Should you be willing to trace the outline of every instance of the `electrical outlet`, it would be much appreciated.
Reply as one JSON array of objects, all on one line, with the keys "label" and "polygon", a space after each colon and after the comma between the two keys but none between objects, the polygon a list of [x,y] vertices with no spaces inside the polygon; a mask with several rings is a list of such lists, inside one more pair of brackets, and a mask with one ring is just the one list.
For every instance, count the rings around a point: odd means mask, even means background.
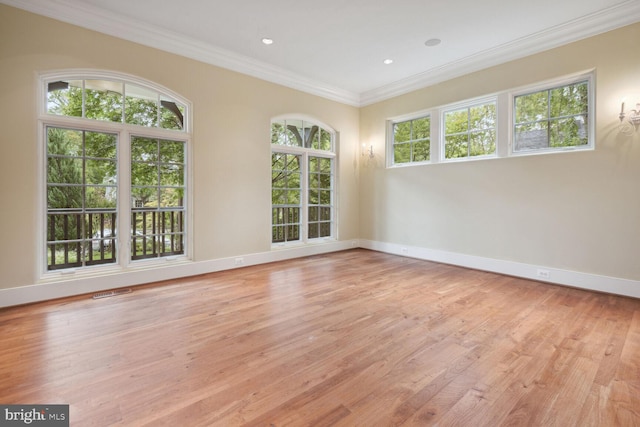
[{"label": "electrical outlet", "polygon": [[550,272],[549,270],[541,269],[537,269],[537,277],[541,279],[550,279]]},{"label": "electrical outlet", "polygon": [[235,266],[240,266],[244,264],[244,259],[241,257],[237,257],[239,258],[235,258]]}]

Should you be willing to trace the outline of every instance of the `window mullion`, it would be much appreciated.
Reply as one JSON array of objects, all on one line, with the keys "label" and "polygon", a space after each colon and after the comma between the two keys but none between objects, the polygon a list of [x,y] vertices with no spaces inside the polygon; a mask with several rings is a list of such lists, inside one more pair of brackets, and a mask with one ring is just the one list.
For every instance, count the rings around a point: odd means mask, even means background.
[{"label": "window mullion", "polygon": [[300,223],[301,231],[300,229],[301,241],[306,243],[308,239],[308,216],[309,190],[309,181],[308,177],[309,171],[309,152],[305,152],[301,154],[301,192]]},{"label": "window mullion", "polygon": [[117,207],[118,229],[118,258],[117,262],[124,267],[130,263],[131,241],[130,231],[131,227],[131,157],[130,142],[131,136],[128,131],[124,130],[119,133],[117,158],[118,156],[118,196]]}]

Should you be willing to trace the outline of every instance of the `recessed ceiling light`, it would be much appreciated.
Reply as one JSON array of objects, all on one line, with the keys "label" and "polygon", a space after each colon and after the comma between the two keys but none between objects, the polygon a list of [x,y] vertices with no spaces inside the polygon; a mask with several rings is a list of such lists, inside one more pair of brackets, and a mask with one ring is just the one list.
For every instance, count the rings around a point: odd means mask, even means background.
[{"label": "recessed ceiling light", "polygon": [[393,63],[393,60],[391,59],[386,59],[382,62],[386,65],[389,65]]},{"label": "recessed ceiling light", "polygon": [[263,44],[268,45],[270,45],[274,43],[273,39],[269,38],[262,38],[262,40],[261,40]]},{"label": "recessed ceiling light", "polygon": [[441,40],[437,38],[434,38],[427,40],[425,43],[426,46],[431,47],[439,45],[441,42]]}]

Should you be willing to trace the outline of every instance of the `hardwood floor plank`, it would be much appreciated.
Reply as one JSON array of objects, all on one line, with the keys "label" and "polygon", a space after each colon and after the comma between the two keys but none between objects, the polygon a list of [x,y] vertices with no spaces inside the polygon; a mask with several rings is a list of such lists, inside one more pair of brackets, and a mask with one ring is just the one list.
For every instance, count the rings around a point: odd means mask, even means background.
[{"label": "hardwood floor plank", "polygon": [[522,426],[640,426],[640,301],[363,250],[354,250],[227,271],[136,287],[132,293],[98,300],[82,296],[24,306],[0,309],[0,403],[69,403],[72,425],[101,426],[183,425],[188,426],[372,426],[401,425]]}]

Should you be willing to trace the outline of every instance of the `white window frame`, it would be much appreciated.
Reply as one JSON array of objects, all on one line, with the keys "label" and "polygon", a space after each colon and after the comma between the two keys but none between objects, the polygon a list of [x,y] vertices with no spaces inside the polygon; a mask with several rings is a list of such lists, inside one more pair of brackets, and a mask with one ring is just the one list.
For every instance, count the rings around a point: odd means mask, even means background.
[{"label": "white window frame", "polygon": [[[439,106],[389,118],[386,122],[386,135],[385,139],[386,167],[391,168],[422,166],[443,163],[454,163],[498,159],[503,158],[565,153],[595,150],[595,98],[596,88],[595,69],[590,69],[516,88],[512,88],[500,92],[445,105]],[[588,144],[570,147],[555,147],[546,149],[530,150],[517,152],[513,150],[514,138],[515,97],[518,96],[573,84],[587,80],[588,88]],[[496,150],[494,154],[450,159],[445,159],[444,140],[444,113],[450,111],[485,103],[492,100],[496,103]],[[397,164],[393,163],[393,144],[394,140],[393,129],[393,124],[431,115],[431,138],[430,161],[420,162],[410,162]],[[435,116],[440,119],[434,121]]]},{"label": "white window frame", "polygon": [[[486,97],[476,98],[457,103],[449,104],[439,109],[440,127],[441,131],[438,139],[440,156],[439,159],[440,162],[454,162],[479,160],[491,158],[496,158],[498,154],[498,131],[500,123],[500,118],[498,115],[498,95],[491,95]],[[445,114],[464,109],[469,109],[473,107],[494,103],[496,111],[496,120],[494,129],[496,136],[496,149],[494,153],[486,155],[474,156],[468,156],[456,158],[446,158],[446,153]],[[467,135],[471,132],[467,129]]]},{"label": "white window frame", "polygon": [[[510,106],[509,117],[509,156],[519,157],[522,156],[579,151],[592,150],[595,148],[595,70],[583,72],[548,80],[531,85],[521,87],[508,93]],[[574,84],[586,81],[588,88],[588,112],[587,129],[588,135],[587,144],[579,146],[559,147],[551,147],[538,149],[518,151],[514,151],[515,141],[515,99],[517,96],[530,94],[541,91],[553,89]]]},{"label": "white window frame", "polygon": [[[437,125],[433,119],[432,110],[428,110],[409,114],[411,115],[400,116],[387,120],[387,127],[386,134],[388,134],[386,148],[387,146],[387,167],[403,167],[413,165],[429,164],[433,162],[434,156],[434,149],[433,138],[434,132],[433,128]],[[412,161],[401,163],[396,163],[394,154],[395,138],[395,134],[394,129],[396,124],[414,120],[422,119],[425,118],[429,118],[430,124],[430,133],[429,137],[430,145],[430,153],[429,160],[421,161]]]},{"label": "white window frame", "polygon": [[[271,128],[276,122],[301,120],[310,124],[315,125],[331,134],[332,139],[331,146],[331,151],[320,150],[309,148],[274,144],[270,142],[270,161],[273,153],[287,153],[301,156],[301,191],[300,214],[300,239],[286,242],[273,242],[273,203],[270,203],[270,237],[272,249],[282,248],[334,241],[338,240],[337,231],[337,220],[338,178],[337,174],[338,168],[338,145],[339,134],[335,129],[311,117],[304,115],[283,115],[271,118],[269,132],[269,141],[271,141]],[[308,216],[309,200],[309,157],[320,157],[332,159],[331,217],[331,236],[312,238],[308,237],[309,220]],[[270,177],[272,173],[271,167],[269,171]]]},{"label": "white window frame", "polygon": [[[41,218],[38,222],[39,255],[36,264],[38,276],[43,281],[56,280],[63,276],[93,277],[112,273],[151,267],[171,261],[191,261],[193,250],[192,151],[191,146],[192,132],[192,103],[169,89],[152,82],[125,73],[88,69],[73,69],[40,74],[37,78],[38,112],[39,178],[38,212]],[[47,270],[47,187],[46,166],[47,162],[46,131],[47,127],[58,127],[116,134],[118,139],[117,144],[117,166],[118,180],[117,185],[118,197],[116,210],[118,234],[116,242],[117,248],[117,257],[114,263],[55,270]],[[130,146],[131,136],[142,136],[153,138],[185,141],[185,152],[186,174],[184,254],[139,260],[131,260],[131,238],[130,234],[131,210],[131,177]],[[183,130],[175,130],[90,119],[51,114],[47,112],[47,83],[63,80],[108,80],[129,83],[149,89],[176,100],[185,106]]]}]

